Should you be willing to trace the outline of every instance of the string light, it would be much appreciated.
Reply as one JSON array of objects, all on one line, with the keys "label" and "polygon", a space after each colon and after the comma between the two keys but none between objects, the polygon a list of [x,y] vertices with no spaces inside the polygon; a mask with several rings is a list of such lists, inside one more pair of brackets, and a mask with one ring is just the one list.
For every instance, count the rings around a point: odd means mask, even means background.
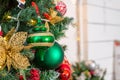
[{"label": "string light", "polygon": [[2,67],[3,66],[0,66],[0,70]]},{"label": "string light", "polygon": [[80,41],[80,37],[77,37],[77,41]]},{"label": "string light", "polygon": [[3,68],[3,66],[0,66],[0,70],[4,69]]},{"label": "string light", "polygon": [[6,41],[6,37],[4,37],[5,42]]},{"label": "string light", "polygon": [[7,16],[8,19],[11,19],[11,16]]},{"label": "string light", "polygon": [[12,19],[17,20],[17,18],[11,16],[7,16],[7,19]]},{"label": "string light", "polygon": [[31,19],[31,21],[30,19],[31,23],[35,22],[35,20]]}]

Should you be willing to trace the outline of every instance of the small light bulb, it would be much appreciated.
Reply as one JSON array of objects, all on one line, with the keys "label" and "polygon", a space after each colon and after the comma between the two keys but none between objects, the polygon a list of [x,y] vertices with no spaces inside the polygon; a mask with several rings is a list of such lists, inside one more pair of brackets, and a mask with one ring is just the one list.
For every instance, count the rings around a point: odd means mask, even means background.
[{"label": "small light bulb", "polygon": [[11,16],[7,16],[8,19],[11,19]]},{"label": "small light bulb", "polygon": [[32,24],[34,21],[32,18],[31,20]]},{"label": "small light bulb", "polygon": [[32,25],[33,27],[37,22],[37,21],[33,19],[32,18],[28,24]]},{"label": "small light bulb", "polygon": [[80,37],[77,37],[77,41],[80,41]]},{"label": "small light bulb", "polygon": [[2,67],[3,66],[0,66],[0,70]]},{"label": "small light bulb", "polygon": [[5,42],[6,41],[6,37],[4,37]]}]

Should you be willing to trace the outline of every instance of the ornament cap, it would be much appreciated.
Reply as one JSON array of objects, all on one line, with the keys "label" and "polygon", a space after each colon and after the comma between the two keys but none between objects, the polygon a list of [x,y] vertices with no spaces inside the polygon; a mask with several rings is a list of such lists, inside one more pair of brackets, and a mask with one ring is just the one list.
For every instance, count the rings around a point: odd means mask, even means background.
[{"label": "ornament cap", "polygon": [[33,28],[33,31],[36,32],[43,32],[47,31],[47,27],[46,29],[45,24],[42,24],[40,17],[38,17],[37,24],[35,28]]},{"label": "ornament cap", "polygon": [[40,25],[42,26],[37,26],[34,28],[33,29],[34,32],[43,32],[47,31],[47,27],[46,29],[45,25]]}]

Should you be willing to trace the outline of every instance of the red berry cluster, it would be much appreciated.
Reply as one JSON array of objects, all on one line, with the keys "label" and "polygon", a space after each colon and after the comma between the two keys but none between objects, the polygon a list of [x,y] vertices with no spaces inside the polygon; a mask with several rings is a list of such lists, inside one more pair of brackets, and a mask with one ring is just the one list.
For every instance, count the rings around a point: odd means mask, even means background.
[{"label": "red berry cluster", "polygon": [[39,70],[38,70],[34,68],[30,70],[31,77],[30,75],[30,80],[40,80],[40,74]]}]

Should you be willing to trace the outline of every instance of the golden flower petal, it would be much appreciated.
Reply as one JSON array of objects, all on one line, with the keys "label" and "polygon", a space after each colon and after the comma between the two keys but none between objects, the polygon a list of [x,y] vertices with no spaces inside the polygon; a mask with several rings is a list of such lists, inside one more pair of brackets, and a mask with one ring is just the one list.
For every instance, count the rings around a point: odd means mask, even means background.
[{"label": "golden flower petal", "polygon": [[4,64],[5,66],[6,56],[5,50],[1,45],[0,47],[0,66],[1,68],[0,69],[3,68]]},{"label": "golden flower petal", "polygon": [[27,57],[20,54],[21,53],[16,53],[14,54],[16,55],[12,56],[13,62],[12,64],[15,68],[20,69],[26,69],[29,65],[30,67],[30,65],[29,61]]},{"label": "golden flower petal", "polygon": [[9,43],[11,46],[16,46],[20,47],[24,45],[23,44],[25,41],[27,37],[27,32],[18,32],[14,34],[10,40]]},{"label": "golden flower petal", "polygon": [[11,57],[7,55],[7,62],[6,62],[8,69],[9,72],[12,64],[12,60]]}]

